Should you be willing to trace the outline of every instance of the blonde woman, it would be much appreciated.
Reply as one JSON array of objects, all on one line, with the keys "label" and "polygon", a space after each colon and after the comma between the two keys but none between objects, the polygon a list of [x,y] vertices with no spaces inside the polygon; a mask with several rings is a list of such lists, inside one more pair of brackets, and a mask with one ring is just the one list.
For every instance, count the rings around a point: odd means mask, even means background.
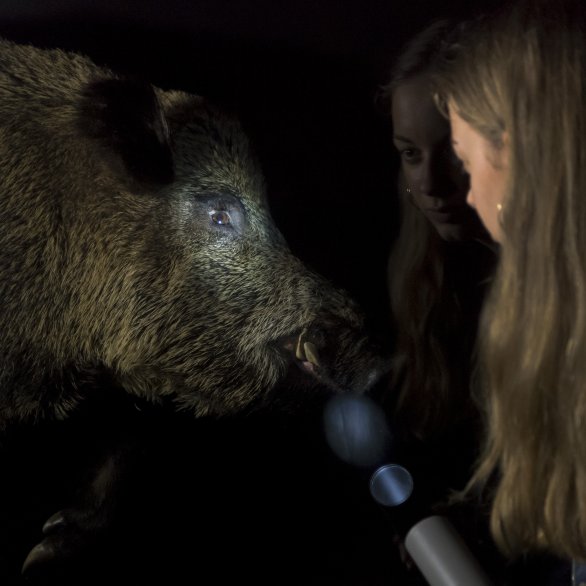
[{"label": "blonde woman", "polygon": [[501,243],[501,259],[482,322],[481,353],[486,392],[489,439],[474,480],[480,483],[493,478],[496,484],[491,516],[491,531],[502,548],[513,555],[543,549],[580,561],[586,561],[586,28],[585,8],[580,0],[529,0],[516,3],[496,16],[484,20],[458,44],[437,79],[438,98],[450,117],[454,147],[470,176],[469,203],[475,208],[494,239]]}]

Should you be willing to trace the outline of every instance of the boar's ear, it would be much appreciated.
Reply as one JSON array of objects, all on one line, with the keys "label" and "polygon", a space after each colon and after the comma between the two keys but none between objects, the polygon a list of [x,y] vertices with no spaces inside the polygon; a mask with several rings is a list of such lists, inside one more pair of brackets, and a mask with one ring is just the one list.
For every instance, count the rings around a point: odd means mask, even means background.
[{"label": "boar's ear", "polygon": [[120,155],[130,173],[137,179],[162,184],[172,182],[174,175],[173,158],[166,119],[156,94],[152,86],[144,81],[129,78],[100,80],[92,83],[86,88],[82,110],[82,123],[87,133],[104,141]]}]

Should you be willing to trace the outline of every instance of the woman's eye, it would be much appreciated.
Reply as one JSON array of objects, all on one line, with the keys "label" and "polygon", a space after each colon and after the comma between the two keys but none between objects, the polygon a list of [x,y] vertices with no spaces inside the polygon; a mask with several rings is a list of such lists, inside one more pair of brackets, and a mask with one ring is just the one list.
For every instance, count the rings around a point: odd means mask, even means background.
[{"label": "woman's eye", "polygon": [[400,155],[403,160],[410,163],[416,162],[418,154],[417,150],[412,148],[408,148],[400,151]]},{"label": "woman's eye", "polygon": [[232,221],[229,213],[225,211],[214,211],[210,213],[210,217],[213,223],[220,225],[231,225]]}]

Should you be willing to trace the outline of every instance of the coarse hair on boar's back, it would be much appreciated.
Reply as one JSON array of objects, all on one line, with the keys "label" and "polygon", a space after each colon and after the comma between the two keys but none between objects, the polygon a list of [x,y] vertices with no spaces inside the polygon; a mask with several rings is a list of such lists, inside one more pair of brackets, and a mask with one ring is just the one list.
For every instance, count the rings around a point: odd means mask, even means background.
[{"label": "coarse hair on boar's back", "polygon": [[289,368],[299,367],[311,385],[342,391],[364,392],[381,376],[385,362],[366,334],[359,310],[350,299],[292,255],[269,214],[262,174],[238,122],[197,96],[177,91],[164,91],[132,78],[122,77],[80,55],[57,50],[46,50],[2,40],[0,44],[0,335],[0,429],[10,421],[37,421],[43,417],[64,418],[80,402],[96,372],[105,373],[125,391],[154,401],[169,395],[179,406],[200,415],[227,415],[265,402]]}]

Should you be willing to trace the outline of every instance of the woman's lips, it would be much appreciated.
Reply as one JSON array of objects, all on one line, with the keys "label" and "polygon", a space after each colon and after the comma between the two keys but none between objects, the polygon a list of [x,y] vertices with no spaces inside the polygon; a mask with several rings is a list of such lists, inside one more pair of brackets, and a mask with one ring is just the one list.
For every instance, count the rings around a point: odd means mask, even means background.
[{"label": "woman's lips", "polygon": [[459,223],[465,220],[469,208],[466,206],[453,206],[451,207],[445,207],[429,209],[424,210],[425,215],[432,220],[439,223]]}]

